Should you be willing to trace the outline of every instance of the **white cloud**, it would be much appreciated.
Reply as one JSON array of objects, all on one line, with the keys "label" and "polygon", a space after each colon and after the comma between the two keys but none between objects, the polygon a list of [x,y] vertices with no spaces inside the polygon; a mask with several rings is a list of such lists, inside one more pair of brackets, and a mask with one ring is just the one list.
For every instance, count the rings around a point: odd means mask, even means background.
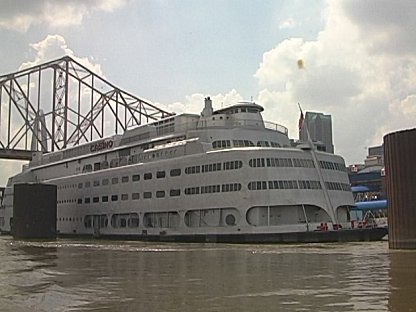
[{"label": "white cloud", "polygon": [[362,1],[358,0],[348,1],[343,0],[340,4],[344,13],[352,22],[360,27],[360,36],[370,53],[379,54],[391,54],[395,55],[412,54],[416,53],[416,22],[415,18],[416,12],[416,7],[413,0],[404,0],[392,1],[388,0],[368,1]]},{"label": "white cloud", "polygon": [[[214,109],[219,109],[236,103],[243,100],[243,98],[234,88],[225,94],[221,94],[212,95],[208,94],[196,93],[189,95],[185,96],[185,101],[181,102],[175,102],[167,105],[167,109],[172,112],[179,113],[191,113],[200,114],[204,107],[204,99],[209,96],[211,98]],[[165,105],[158,103],[153,103],[157,106],[162,107]]]},{"label": "white cloud", "polygon": [[[305,41],[300,38],[286,39],[271,50],[264,53],[262,62],[255,74],[261,89],[259,99],[265,101],[265,106],[272,106],[272,102],[276,103],[272,111],[274,119],[284,119],[280,116],[295,113],[296,103],[301,102],[305,110],[318,111],[331,114],[333,118],[334,141],[336,152],[345,156],[347,163],[362,162],[366,154],[365,147],[381,144],[386,133],[415,125],[416,115],[416,78],[413,73],[416,69],[416,43],[415,39],[402,40],[408,28],[416,29],[416,22],[412,18],[400,20],[406,10],[414,11],[409,1],[400,1],[390,5],[382,1],[334,1],[330,0],[326,12],[326,25],[315,40]],[[289,126],[290,133],[296,138],[295,118]],[[298,69],[297,62],[300,58],[305,64],[304,69]],[[389,10],[392,16],[383,23]],[[392,42],[397,43],[397,47],[387,47]],[[403,49],[414,52],[403,54]],[[384,3],[386,7],[380,8]],[[395,35],[399,37],[392,40]],[[366,16],[371,16],[367,21]]]},{"label": "white cloud", "polygon": [[34,59],[23,63],[22,64],[19,69],[23,69],[37,65],[59,58],[63,56],[69,56],[95,73],[100,76],[104,78],[104,75],[100,64],[95,63],[93,60],[86,57],[82,57],[76,56],[73,50],[69,48],[64,37],[60,35],[56,34],[54,35],[48,35],[42,40],[36,43],[30,44],[30,46],[33,50],[35,54]]},{"label": "white cloud", "polygon": [[0,28],[25,32],[33,25],[41,24],[45,24],[51,27],[64,27],[72,25],[78,25],[82,23],[83,19],[93,12],[98,11],[110,12],[124,5],[127,0],[70,0],[64,1],[42,0],[33,1],[17,0],[4,0],[2,3],[2,8],[0,12]]},{"label": "white cloud", "polygon": [[279,29],[290,29],[295,27],[296,25],[296,21],[291,17],[290,17],[287,19],[282,21],[279,25]]}]

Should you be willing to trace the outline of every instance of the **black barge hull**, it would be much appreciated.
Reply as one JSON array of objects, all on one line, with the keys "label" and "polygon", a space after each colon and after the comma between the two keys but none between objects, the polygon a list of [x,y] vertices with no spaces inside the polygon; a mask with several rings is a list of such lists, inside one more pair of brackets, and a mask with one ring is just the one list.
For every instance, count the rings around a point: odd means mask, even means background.
[{"label": "black barge hull", "polygon": [[[363,242],[370,241],[380,241],[388,234],[388,230],[386,226],[385,228],[375,228],[349,229],[334,231],[319,231],[303,232],[281,233],[269,233],[225,234],[210,234],[202,235],[198,234],[192,235],[168,235],[162,232],[158,235],[148,235],[144,234],[134,235],[108,235],[106,234],[94,235],[95,238],[106,239],[121,239],[145,241],[160,242],[181,242],[196,243],[200,242],[207,243],[229,243],[252,244],[272,244],[317,243]],[[58,234],[59,237],[72,237],[87,236],[72,234],[68,235],[62,234]]]}]

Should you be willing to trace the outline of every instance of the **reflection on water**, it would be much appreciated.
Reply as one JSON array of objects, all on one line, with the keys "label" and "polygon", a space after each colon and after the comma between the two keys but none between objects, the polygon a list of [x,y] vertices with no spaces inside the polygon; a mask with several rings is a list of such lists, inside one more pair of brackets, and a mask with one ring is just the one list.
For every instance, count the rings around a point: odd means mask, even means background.
[{"label": "reflection on water", "polygon": [[0,311],[7,311],[411,311],[416,305],[414,293],[416,282],[416,252],[405,252],[389,251],[386,242],[343,244],[277,245],[170,244],[162,244],[138,242],[60,240],[52,242],[18,241],[5,237],[0,237]]},{"label": "reflection on water", "polygon": [[392,250],[389,255],[391,263],[390,268],[390,276],[391,280],[390,284],[389,307],[390,311],[416,311],[416,250],[412,251],[406,250]]}]

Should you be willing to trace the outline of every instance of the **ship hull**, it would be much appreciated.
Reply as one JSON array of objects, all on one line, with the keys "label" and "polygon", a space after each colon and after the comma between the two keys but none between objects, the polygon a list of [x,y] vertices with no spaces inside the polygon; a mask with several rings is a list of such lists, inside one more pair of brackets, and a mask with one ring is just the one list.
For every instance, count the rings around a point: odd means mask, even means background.
[{"label": "ship hull", "polygon": [[[365,228],[363,229],[349,229],[334,231],[313,231],[305,232],[273,233],[221,234],[203,234],[181,235],[127,235],[123,234],[119,235],[103,234],[93,237],[104,239],[120,239],[144,241],[157,242],[172,242],[195,243],[225,243],[248,244],[285,244],[308,243],[320,243],[357,242],[380,241],[388,234],[387,228]],[[59,237],[80,237],[80,235],[66,234],[60,234]]]}]

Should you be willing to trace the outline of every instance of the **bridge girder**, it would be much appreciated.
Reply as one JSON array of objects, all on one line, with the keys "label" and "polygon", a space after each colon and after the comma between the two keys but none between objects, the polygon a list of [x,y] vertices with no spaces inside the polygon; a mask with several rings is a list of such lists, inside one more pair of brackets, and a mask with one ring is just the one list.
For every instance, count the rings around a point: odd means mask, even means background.
[{"label": "bridge girder", "polygon": [[68,56],[64,57],[5,75],[0,76],[0,158],[28,159],[34,151],[51,152],[99,139],[110,135],[122,133],[129,128],[138,126],[153,120],[157,120],[174,115],[132,94],[118,88],[83,65]]}]

